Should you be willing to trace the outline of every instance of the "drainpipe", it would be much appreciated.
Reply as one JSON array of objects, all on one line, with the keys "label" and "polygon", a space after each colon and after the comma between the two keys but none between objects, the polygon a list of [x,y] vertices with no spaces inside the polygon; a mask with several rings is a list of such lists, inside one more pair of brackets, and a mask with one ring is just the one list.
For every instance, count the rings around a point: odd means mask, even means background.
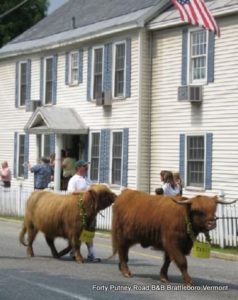
[{"label": "drainpipe", "polygon": [[56,140],[55,155],[55,159],[54,176],[54,191],[60,191],[60,187],[61,173],[61,151],[63,143],[62,140],[62,135],[60,134],[56,134]]}]

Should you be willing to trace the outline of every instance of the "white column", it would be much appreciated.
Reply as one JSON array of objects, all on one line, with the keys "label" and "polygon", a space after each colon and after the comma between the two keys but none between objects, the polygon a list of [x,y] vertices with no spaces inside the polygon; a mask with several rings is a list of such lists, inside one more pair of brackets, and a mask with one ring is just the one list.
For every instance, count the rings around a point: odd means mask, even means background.
[{"label": "white column", "polygon": [[60,189],[61,165],[61,158],[62,140],[62,135],[60,134],[56,134],[56,138],[55,155],[55,159],[54,176],[54,189],[55,191],[59,191]]}]

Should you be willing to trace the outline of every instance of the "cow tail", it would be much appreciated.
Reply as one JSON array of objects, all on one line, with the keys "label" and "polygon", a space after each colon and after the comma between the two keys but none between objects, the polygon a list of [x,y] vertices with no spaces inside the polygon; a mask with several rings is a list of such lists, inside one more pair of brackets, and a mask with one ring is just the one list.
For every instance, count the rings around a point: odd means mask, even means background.
[{"label": "cow tail", "polygon": [[28,246],[27,243],[26,243],[24,238],[27,231],[27,229],[25,223],[24,223],[21,231],[19,235],[19,240],[21,244],[27,247]]}]

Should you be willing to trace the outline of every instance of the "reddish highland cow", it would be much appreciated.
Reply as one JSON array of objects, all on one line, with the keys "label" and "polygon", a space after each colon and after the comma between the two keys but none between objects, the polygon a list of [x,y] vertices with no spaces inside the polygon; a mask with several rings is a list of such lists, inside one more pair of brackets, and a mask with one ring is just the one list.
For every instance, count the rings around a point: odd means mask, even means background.
[{"label": "reddish highland cow", "polygon": [[119,269],[125,277],[131,277],[132,275],[127,265],[129,248],[135,244],[140,243],[142,247],[152,246],[160,250],[164,250],[164,263],[160,272],[160,280],[165,283],[168,282],[168,269],[171,261],[174,261],[181,272],[185,284],[193,284],[192,280],[187,271],[187,261],[185,255],[189,254],[193,244],[191,237],[187,230],[187,223],[190,221],[195,238],[201,232],[205,233],[216,227],[216,211],[217,203],[224,203],[223,201],[219,201],[217,197],[197,196],[191,199],[178,197],[156,196],[152,196],[143,192],[129,190],[125,190],[117,199],[113,206],[113,224],[112,232],[113,256],[118,252],[119,258]]}]

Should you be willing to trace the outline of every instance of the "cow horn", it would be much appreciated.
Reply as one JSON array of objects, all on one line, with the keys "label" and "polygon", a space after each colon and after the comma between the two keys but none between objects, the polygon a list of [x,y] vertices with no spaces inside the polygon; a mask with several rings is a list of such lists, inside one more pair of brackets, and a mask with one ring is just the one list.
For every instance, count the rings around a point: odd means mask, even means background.
[{"label": "cow horn", "polygon": [[172,197],[173,201],[179,204],[191,204],[192,203],[192,199],[189,199],[184,197],[181,198],[185,200],[178,200],[174,197]]},{"label": "cow horn", "polygon": [[226,204],[224,205],[235,203],[237,200],[238,202],[238,199],[236,199],[232,201],[229,202],[219,199],[218,198],[216,202],[220,204]]}]

